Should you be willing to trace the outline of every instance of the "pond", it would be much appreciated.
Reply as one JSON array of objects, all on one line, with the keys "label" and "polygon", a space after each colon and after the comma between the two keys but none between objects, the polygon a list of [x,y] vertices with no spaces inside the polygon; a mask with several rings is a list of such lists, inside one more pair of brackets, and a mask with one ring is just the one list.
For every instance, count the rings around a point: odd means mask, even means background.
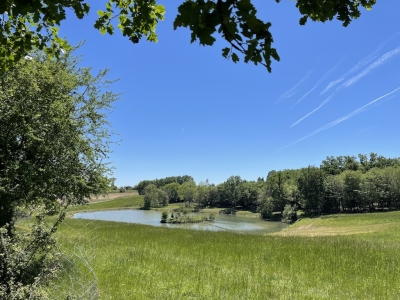
[{"label": "pond", "polygon": [[[288,226],[287,224],[280,222],[272,222],[264,221],[259,218],[220,214],[215,214],[215,220],[206,222],[186,224],[170,224],[160,223],[162,211],[148,210],[117,210],[115,211],[101,211],[75,214],[74,218],[109,221],[124,222],[142,224],[154,226],[174,228],[182,228],[198,230],[221,231],[231,231],[257,234],[268,233],[280,231]],[[195,214],[193,213],[189,215],[209,215],[207,214]]]}]

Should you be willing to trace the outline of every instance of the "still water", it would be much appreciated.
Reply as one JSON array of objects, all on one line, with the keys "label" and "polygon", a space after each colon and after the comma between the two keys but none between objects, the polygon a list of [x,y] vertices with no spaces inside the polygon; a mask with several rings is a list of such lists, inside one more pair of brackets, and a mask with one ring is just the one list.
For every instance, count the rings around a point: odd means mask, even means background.
[{"label": "still water", "polygon": [[[279,231],[288,226],[287,224],[280,222],[269,222],[253,217],[245,217],[232,215],[216,214],[214,221],[188,224],[166,224],[160,223],[161,217],[161,211],[149,210],[117,210],[115,211],[103,211],[83,213],[78,213],[74,215],[74,218],[109,221],[124,222],[142,224],[154,226],[174,228],[182,228],[198,230],[221,231],[231,231],[256,234],[276,232]],[[203,215],[208,216],[208,214],[200,214]]]}]

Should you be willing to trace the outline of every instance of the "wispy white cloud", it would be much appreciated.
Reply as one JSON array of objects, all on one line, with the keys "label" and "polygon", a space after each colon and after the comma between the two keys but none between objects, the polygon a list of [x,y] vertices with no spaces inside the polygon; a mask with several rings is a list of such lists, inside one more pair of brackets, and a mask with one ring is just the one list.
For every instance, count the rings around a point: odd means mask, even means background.
[{"label": "wispy white cloud", "polygon": [[349,75],[353,73],[376,58],[377,57],[372,54],[378,51],[376,49],[375,51],[360,61],[354,66],[349,70],[337,79],[333,81],[330,82],[326,87],[320,94],[321,95],[328,91],[330,89],[346,79]]},{"label": "wispy white cloud", "polygon": [[398,46],[398,47],[384,54],[379,58],[369,65],[368,67],[358,74],[352,77],[342,84],[339,88],[343,87],[344,88],[348,87],[354,84],[363,77],[367,75],[373,70],[377,68],[383,64],[394,56],[400,53],[400,46]]},{"label": "wispy white cloud", "polygon": [[348,76],[361,68],[376,58],[375,54],[377,53],[382,46],[383,42],[376,50],[361,60],[353,67],[337,79],[328,83],[328,84],[325,88],[320,94],[321,95],[323,94],[338,84],[345,80]]},{"label": "wispy white cloud", "polygon": [[291,97],[297,93],[296,89],[305,81],[307,80],[309,76],[312,72],[311,69],[302,79],[291,88],[285,92],[281,95],[280,94],[280,99],[282,99],[277,102],[278,103],[283,100],[287,99]]},{"label": "wispy white cloud", "polygon": [[302,138],[297,140],[292,143],[285,146],[277,150],[278,151],[292,146],[320,132],[331,128],[346,120],[347,120],[356,115],[360,113],[366,108],[371,105],[381,100],[386,97],[391,95],[400,90],[400,86],[394,90],[384,95],[379,97],[365,105],[342,117],[339,118],[323,126],[311,133],[307,135]]},{"label": "wispy white cloud", "polygon": [[338,66],[341,62],[343,60],[342,58],[339,62],[323,75],[312,88],[303,95],[290,109],[291,109],[295,106],[306,97],[319,86],[322,82],[323,81],[332,73],[336,70]]},{"label": "wispy white cloud", "polygon": [[316,108],[300,119],[291,125],[290,128],[296,125],[305,119],[312,114],[317,111],[327,103],[329,102],[333,95],[330,96],[325,100]]},{"label": "wispy white cloud", "polygon": [[315,85],[300,98],[291,108],[290,106],[290,109],[294,107],[295,106],[308,95],[317,88],[319,84],[318,83]]},{"label": "wispy white cloud", "polygon": [[326,87],[320,94],[321,95],[328,91],[328,90],[344,80],[345,79],[345,75],[342,75],[341,77],[336,80],[330,82]]},{"label": "wispy white cloud", "polygon": [[394,39],[394,38],[400,34],[400,31],[399,31],[383,42],[378,46],[376,50],[375,50],[371,53],[358,62],[358,63],[349,70],[342,75],[337,79],[330,82],[320,94],[321,95],[323,94],[333,87],[345,80],[348,76],[367,64],[369,63],[377,57],[377,53],[389,42]]}]

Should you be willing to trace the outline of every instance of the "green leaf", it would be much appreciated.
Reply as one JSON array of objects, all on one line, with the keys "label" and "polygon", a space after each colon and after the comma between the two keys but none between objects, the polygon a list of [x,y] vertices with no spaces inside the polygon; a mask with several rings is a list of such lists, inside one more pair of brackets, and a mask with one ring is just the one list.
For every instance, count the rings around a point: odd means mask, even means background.
[{"label": "green leaf", "polygon": [[223,48],[222,50],[223,54],[222,52],[223,57],[227,58],[230,52],[230,49],[227,47]]},{"label": "green leaf", "polygon": [[237,54],[236,53],[232,53],[231,57],[233,62],[235,63],[239,61],[239,58]]},{"label": "green leaf", "polygon": [[199,36],[200,44],[203,45],[208,45],[210,46],[214,44],[212,43],[214,43],[216,39],[210,35],[208,34],[203,34]]},{"label": "green leaf", "polygon": [[308,17],[309,16],[302,16],[304,17],[300,18],[299,23],[301,25],[305,25],[307,21]]}]

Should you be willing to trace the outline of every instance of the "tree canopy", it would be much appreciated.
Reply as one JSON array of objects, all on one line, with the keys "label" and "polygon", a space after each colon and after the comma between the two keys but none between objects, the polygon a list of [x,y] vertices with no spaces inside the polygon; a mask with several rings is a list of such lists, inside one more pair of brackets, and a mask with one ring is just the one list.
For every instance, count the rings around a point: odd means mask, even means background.
[{"label": "tree canopy", "polygon": [[[280,60],[276,49],[272,46],[273,38],[270,31],[271,23],[258,18],[257,10],[251,0],[186,0],[179,6],[177,15],[174,22],[174,29],[181,27],[188,27],[192,33],[190,39],[192,43],[198,40],[201,45],[210,46],[214,44],[217,34],[226,41],[227,47],[222,48],[222,55],[227,58],[231,58],[234,63],[240,60],[238,54],[242,56],[245,62],[251,62],[264,65],[270,73],[272,60]],[[58,29],[62,22],[67,16],[66,12],[69,8],[74,12],[77,18],[81,19],[88,15],[91,6],[84,0],[3,0],[0,4],[0,69],[5,70],[12,66],[23,57],[27,55],[34,49],[44,50],[48,55],[59,57],[62,52],[68,50],[69,46],[67,40],[61,38],[58,34]],[[105,9],[97,11],[98,17],[93,26],[103,34],[113,35],[116,27],[134,44],[143,39],[153,42],[157,42],[156,27],[159,21],[164,20],[165,7],[154,0],[108,0],[105,4]],[[313,0],[296,0],[296,6],[302,16],[299,21],[300,25],[304,25],[308,20],[324,22],[332,20],[336,17],[344,26],[348,26],[352,20],[358,18],[361,14],[361,7],[370,10],[377,0],[343,0],[339,1]]]},{"label": "tree canopy", "polygon": [[0,227],[12,220],[16,207],[26,205],[55,204],[59,198],[69,203],[82,202],[85,197],[105,191],[110,183],[103,178],[109,169],[104,161],[107,157],[109,138],[110,134],[104,112],[118,96],[111,93],[101,93],[100,90],[106,82],[103,78],[107,71],[102,72],[96,76],[92,76],[88,68],[76,69],[77,60],[67,55],[58,61],[49,61],[39,55],[30,60],[20,61],[15,68],[1,74],[0,82],[0,198],[2,205],[0,209]]},{"label": "tree canopy", "polygon": [[[50,60],[40,54],[33,55],[30,60],[21,60],[12,68],[0,74],[0,274],[0,299],[33,299],[42,283],[55,274],[60,265],[52,260],[50,254],[55,247],[52,235],[65,215],[64,208],[71,204],[85,203],[85,199],[94,194],[106,193],[111,183],[106,176],[111,171],[107,161],[111,132],[106,117],[112,103],[119,96],[107,90],[108,82],[104,77],[108,71],[102,71],[94,77],[90,68],[77,68],[78,60],[67,53],[58,60]],[[38,223],[30,229],[17,230],[16,221],[30,216],[36,217]],[[60,212],[58,220],[51,227],[45,226],[46,215]]]},{"label": "tree canopy", "polygon": [[[193,180],[177,182],[176,178],[193,178],[189,176],[175,177],[167,177],[166,179],[140,182],[141,187],[147,184],[145,189],[147,194],[147,187],[151,186],[154,191],[165,190],[168,200],[148,201],[148,207],[157,207],[164,206],[170,202],[185,202],[187,207],[195,206],[197,209],[207,207],[214,207],[225,208],[219,212],[233,214],[238,210],[248,210],[259,213],[263,219],[276,219],[282,216],[285,222],[295,222],[298,208],[309,215],[329,214],[343,212],[358,212],[379,210],[400,209],[400,158],[387,158],[373,152],[369,154],[361,154],[357,156],[329,156],[321,163],[320,167],[310,166],[305,168],[270,171],[264,182],[260,176],[257,181],[247,181],[238,176],[230,176],[225,182],[215,185],[208,182],[200,182],[197,186]],[[157,190],[156,185],[175,178],[175,182],[166,184]],[[150,191],[149,196],[145,200],[156,197],[152,196],[155,192]],[[159,195],[157,199],[163,199]]]}]

